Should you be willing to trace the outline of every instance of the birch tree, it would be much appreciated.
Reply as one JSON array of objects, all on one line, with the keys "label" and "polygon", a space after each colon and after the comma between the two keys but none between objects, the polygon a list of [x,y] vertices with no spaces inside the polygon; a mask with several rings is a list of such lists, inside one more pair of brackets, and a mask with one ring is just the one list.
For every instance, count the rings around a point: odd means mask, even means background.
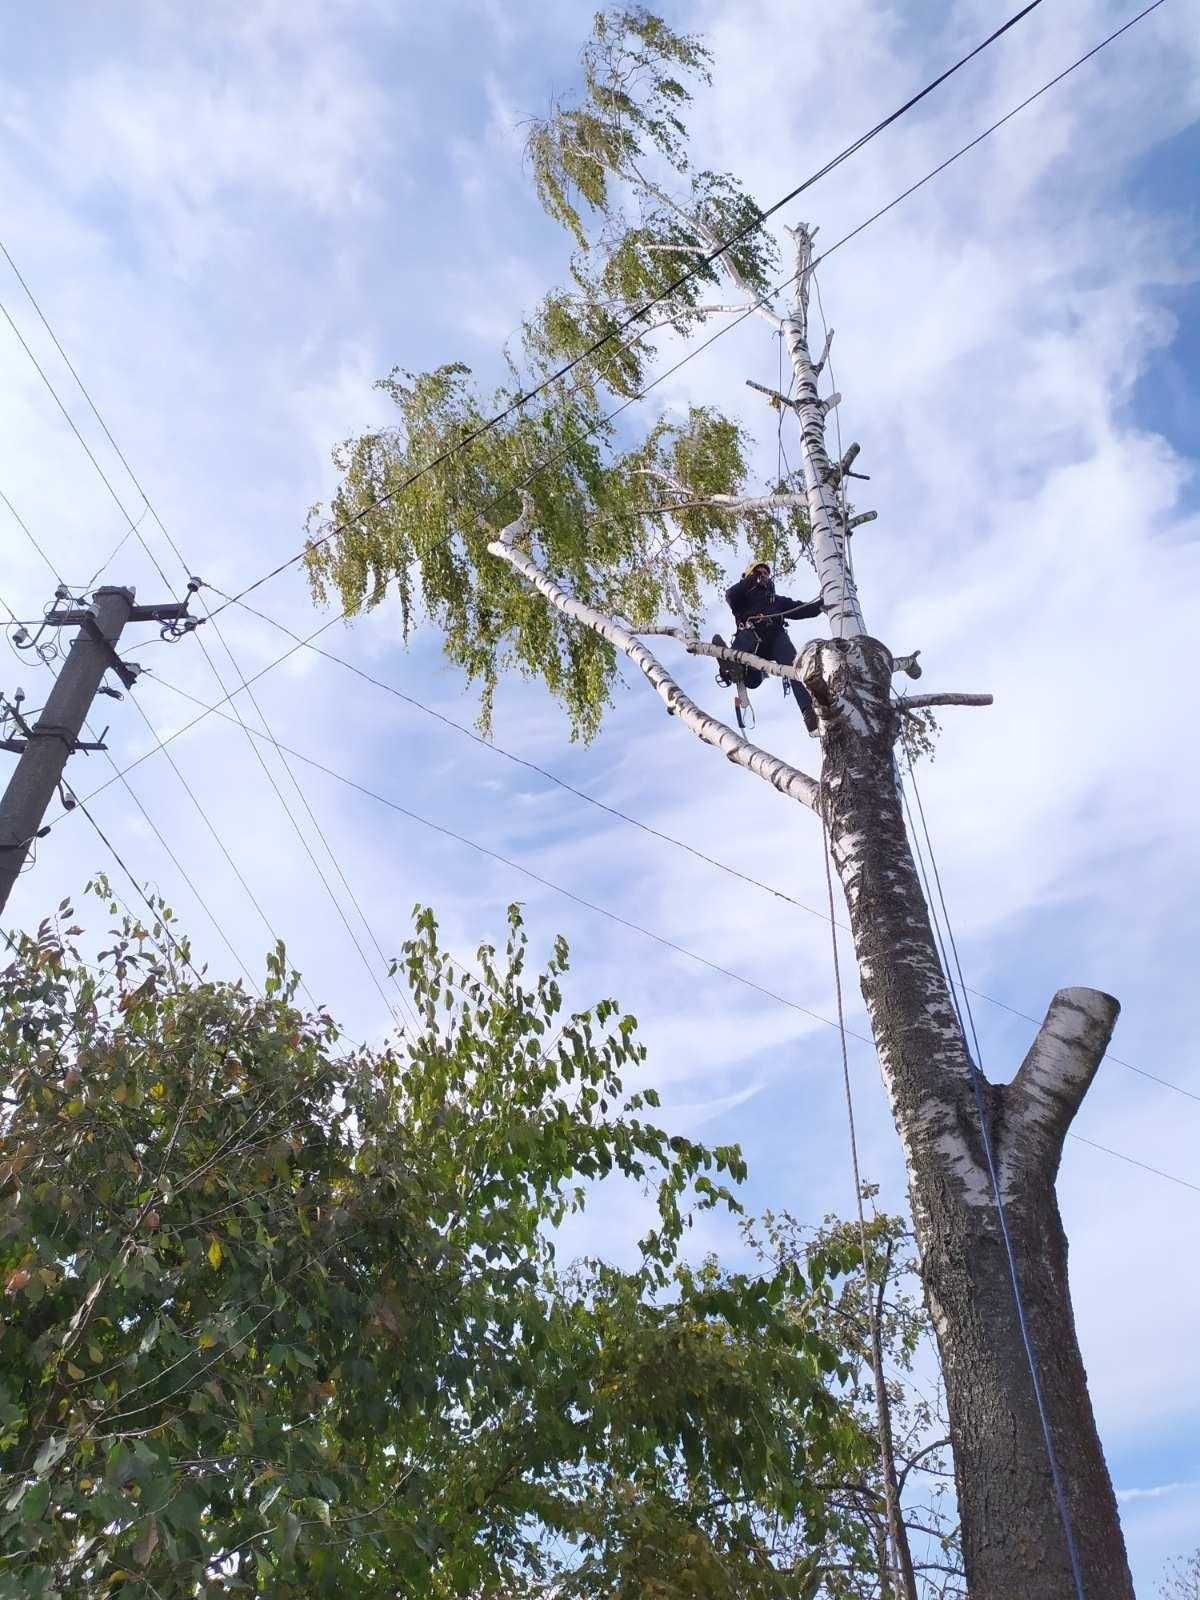
[{"label": "birch tree", "polygon": [[[582,92],[530,127],[527,162],[539,199],[574,244],[570,287],[550,294],[522,329],[509,384],[485,400],[462,365],[385,380],[400,412],[396,428],[348,442],[337,454],[343,481],[332,506],[313,520],[310,571],[318,597],[331,589],[351,612],[398,591],[406,629],[423,621],[441,630],[449,657],[480,683],[485,727],[496,685],[509,669],[538,678],[565,708],[573,736],[588,738],[599,727],[622,656],[673,713],[663,740],[689,732],[814,815],[797,847],[819,850],[823,830],[845,893],[862,987],[904,1156],[923,1284],[945,1374],[966,1575],[975,1600],[1058,1600],[1071,1593],[1120,1598],[1133,1594],[1114,1496],[1096,1428],[1073,1319],[1055,1180],[1067,1130],[1100,1064],[1119,1010],[1114,998],[1086,988],[1061,989],[1011,1082],[979,1081],[938,954],[905,828],[895,752],[907,720],[933,705],[987,703],[987,695],[897,695],[892,681],[902,659],[868,630],[847,550],[858,517],[845,495],[858,445],[832,461],[826,443],[825,349],[813,352],[808,322],[815,231],[798,222],[780,242],[753,224],[760,211],[736,177],[693,166],[684,117],[691,82],[708,78],[705,47],[642,11],[601,14],[582,55]],[[750,663],[805,683],[819,714],[820,772],[813,776],[747,739],[685,693],[664,659],[668,648],[733,658],[696,635],[723,561],[746,548],[784,574],[807,561],[816,571],[830,635],[806,646],[795,668]],[[749,314],[788,350],[792,391],[775,397],[799,446],[797,471],[764,487],[751,481],[748,438],[737,422],[708,406],[658,417],[645,399],[657,344]],[[397,485],[654,298],[653,312],[528,404],[397,494]],[[609,409],[633,401],[619,427]],[[644,431],[629,445],[629,413]]]}]

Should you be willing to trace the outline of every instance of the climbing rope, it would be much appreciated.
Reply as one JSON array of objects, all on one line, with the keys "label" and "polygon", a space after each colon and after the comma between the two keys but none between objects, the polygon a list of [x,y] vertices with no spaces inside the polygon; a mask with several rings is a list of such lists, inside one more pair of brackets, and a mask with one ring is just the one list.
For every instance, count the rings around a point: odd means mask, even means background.
[{"label": "climbing rope", "polygon": [[823,849],[830,925],[837,1022],[839,1032],[843,1082],[857,1213],[857,1219],[871,1347],[871,1364],[875,1396],[876,1426],[887,1527],[885,1546],[891,1549],[891,1580],[898,1595],[905,1593],[900,1578],[900,1510],[894,1491],[894,1464],[889,1458],[885,1409],[888,1403],[882,1366],[882,1339],[874,1281],[870,1272],[863,1200],[863,1191],[849,1062],[827,821],[822,810]]},{"label": "climbing rope", "polygon": [[[1021,1335],[1058,1510],[1072,1572],[1076,1600],[1087,1600],[1079,1551],[1063,1477],[1053,1440],[1039,1367],[1031,1333],[999,1179],[983,1093],[982,1055],[977,1030],[927,821],[911,755],[906,753],[906,762],[937,896],[937,905],[930,896],[920,840],[913,836],[948,990],[963,1035],[984,1153]],[[957,993],[946,956],[947,944],[951,953],[958,984]],[[904,795],[905,809],[911,832],[912,814]],[[946,937],[938,929],[939,909]]]},{"label": "climbing rope", "polygon": [[[1076,1600],[1087,1600],[1079,1551],[1063,1477],[1054,1444],[1043,1389],[1002,1194],[983,1092],[982,1052],[917,780],[911,752],[904,752],[937,897],[935,904],[920,842],[916,834],[902,779],[898,779],[910,833],[916,846],[918,866],[931,917],[936,945],[954,1010],[964,1041],[984,1153],[1021,1335],[1058,1510],[1071,1567]],[[842,537],[841,550],[843,585],[854,582],[845,474],[840,475],[838,486]],[[826,820],[822,814],[831,925],[834,918]],[[816,271],[812,276],[824,341],[829,338]],[[839,464],[844,458],[839,402],[833,406]],[[846,1086],[853,1149],[855,1144],[853,1116],[847,1067]],[[831,353],[826,355],[832,393],[838,393]],[[865,1271],[865,1230],[860,1199],[859,1212]],[[836,928],[833,933],[835,978],[838,966]],[[839,982],[838,1015],[841,1022],[842,1006]],[[951,957],[958,988],[951,976]],[[857,1185],[857,1152],[853,1152]],[[898,1559],[895,1535],[892,1546]]]},{"label": "climbing rope", "polygon": [[[832,957],[843,1081],[870,1344],[878,1445],[886,1518],[885,1550],[891,1551],[889,1579],[898,1596],[906,1591],[901,1579],[901,1539],[900,1508],[894,1491],[893,1466],[887,1444],[886,1409],[888,1402],[882,1365],[882,1339],[875,1283],[870,1269],[853,1093],[848,1060],[848,1046],[827,820],[822,809],[821,817]],[[791,471],[783,444],[783,422],[786,405],[779,406],[776,483],[782,482],[785,463],[790,478]],[[777,393],[783,394],[783,333],[780,329]],[[785,397],[790,399],[796,379],[793,369]],[[846,541],[842,538],[843,584]],[[843,499],[843,530],[845,524]]]}]

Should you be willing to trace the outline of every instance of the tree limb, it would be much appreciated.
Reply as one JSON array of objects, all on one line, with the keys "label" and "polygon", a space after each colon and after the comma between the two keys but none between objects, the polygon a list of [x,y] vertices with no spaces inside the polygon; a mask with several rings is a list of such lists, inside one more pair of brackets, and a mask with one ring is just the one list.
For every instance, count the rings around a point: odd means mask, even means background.
[{"label": "tree limb", "polygon": [[[644,513],[671,513],[689,509],[706,508],[735,514],[747,511],[782,509],[805,509],[807,502],[803,493],[786,493],[777,495],[749,496],[739,496],[716,494],[636,508]],[[860,520],[873,520],[876,514],[872,512]]]},{"label": "tree limb", "polygon": [[511,565],[559,611],[594,630],[625,654],[639,668],[671,712],[701,740],[721,750],[733,762],[748,769],[780,791],[816,810],[820,800],[820,785],[808,775],[751,743],[691,700],[647,647],[640,643],[631,630],[566,593],[526,555],[514,548],[514,540],[528,532],[533,500],[523,492],[521,514],[488,545],[489,552]]},{"label": "tree limb", "polygon": [[1007,1192],[1032,1171],[1052,1180],[1058,1165],[1065,1136],[1107,1049],[1120,1009],[1118,1001],[1104,992],[1082,987],[1059,990],[1053,997],[1039,1031],[1013,1080],[1003,1090],[1004,1117],[1000,1176]]},{"label": "tree limb", "polygon": [[993,704],[993,697],[990,693],[978,694],[950,692],[936,692],[902,697],[897,701],[901,710],[910,711],[925,707],[944,705],[987,706]]},{"label": "tree limb", "polygon": [[926,1445],[914,1455],[908,1459],[899,1476],[899,1488],[902,1493],[911,1473],[923,1459],[941,1449],[949,1448],[951,1442],[949,1438],[942,1438],[934,1441]]},{"label": "tree limb", "polygon": [[682,642],[689,654],[702,655],[748,667],[770,675],[802,682],[802,675],[797,665],[786,666],[750,653],[708,643],[692,636],[680,628],[664,627],[638,631],[644,636],[671,636]]}]

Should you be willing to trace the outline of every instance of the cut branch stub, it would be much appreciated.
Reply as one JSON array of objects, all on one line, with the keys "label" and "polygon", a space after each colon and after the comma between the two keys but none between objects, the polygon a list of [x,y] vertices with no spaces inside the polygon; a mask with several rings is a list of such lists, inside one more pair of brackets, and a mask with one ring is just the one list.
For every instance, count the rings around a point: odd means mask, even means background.
[{"label": "cut branch stub", "polygon": [[993,696],[988,693],[933,692],[919,695],[901,697],[896,701],[901,712],[914,712],[919,709],[936,706],[952,705],[973,706],[989,706],[993,704]]},{"label": "cut branch stub", "polygon": [[1030,1178],[1051,1181],[1057,1171],[1066,1133],[1098,1069],[1111,1038],[1121,1006],[1113,996],[1093,989],[1079,987],[1060,990],[1053,997],[1042,1025],[1013,1081],[1003,1089],[1005,1137],[1002,1144],[1000,1177],[1007,1197],[1021,1194]]}]

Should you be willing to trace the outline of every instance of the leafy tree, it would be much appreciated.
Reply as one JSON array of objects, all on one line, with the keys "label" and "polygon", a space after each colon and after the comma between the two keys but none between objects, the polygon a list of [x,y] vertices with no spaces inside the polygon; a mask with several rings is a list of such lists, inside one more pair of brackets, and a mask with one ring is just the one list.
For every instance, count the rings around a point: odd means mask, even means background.
[{"label": "leafy tree", "polygon": [[[778,257],[755,201],[733,177],[694,166],[684,117],[690,88],[709,74],[704,46],[639,8],[601,14],[583,53],[581,91],[531,128],[528,151],[535,190],[574,247],[571,289],[551,293],[523,328],[508,384],[485,406],[461,365],[391,381],[399,425],[342,447],[343,482],[328,516],[313,518],[308,567],[318,596],[334,587],[348,611],[376,602],[394,581],[409,625],[419,601],[453,659],[481,684],[485,727],[499,676],[510,667],[539,678],[565,707],[575,736],[594,734],[610,697],[619,651],[640,670],[681,726],[816,813],[844,888],[864,993],[905,1154],[924,1286],[935,1317],[953,1434],[965,1567],[978,1600],[1054,1600],[1076,1588],[1133,1600],[1116,1500],[1094,1419],[1067,1286],[1066,1242],[1054,1186],[1068,1128],[1099,1066],[1120,1009],[1112,996],[1081,987],[1058,991],[1029,1053],[1011,1083],[981,1083],[940,957],[906,830],[894,747],[924,753],[936,730],[925,714],[933,704],[989,702],[990,696],[895,694],[893,674],[917,667],[868,635],[847,550],[853,530],[873,513],[855,514],[845,495],[858,445],[830,460],[825,417],[836,401],[818,388],[828,352],[809,348],[814,230],[797,225],[786,310],[771,282]],[[744,655],[733,660],[802,681],[815,707],[822,768],[819,780],[747,739],[689,698],[644,639],[673,634],[691,653],[728,658],[732,652],[695,636],[721,563],[746,546],[786,569],[811,554],[831,637],[811,640],[794,668]],[[656,341],[731,315],[762,318],[788,348],[793,388],[773,398],[798,431],[798,472],[752,493],[745,434],[711,407],[657,418],[641,409]],[[644,427],[640,445],[614,429],[618,404]],[[568,380],[541,385],[562,362],[579,359]],[[996,1521],[1015,1532],[1007,1543],[994,1538]],[[491,403],[502,420],[482,431]]]},{"label": "leafy tree", "polygon": [[[777,259],[771,236],[761,229],[685,284],[670,288],[707,248],[756,216],[754,202],[729,175],[690,171],[681,112],[689,97],[681,77],[707,80],[708,54],[698,40],[676,34],[648,12],[601,13],[584,55],[584,100],[532,125],[528,155],[538,195],[576,244],[571,292],[552,292],[522,328],[509,383],[482,397],[461,362],[419,375],[396,370],[379,384],[400,413],[395,429],[349,441],[334,453],[343,480],[331,506],[310,515],[309,573],[318,599],[334,589],[347,612],[375,605],[394,584],[406,630],[422,615],[437,627],[449,658],[482,687],[482,723],[488,725],[495,686],[508,668],[540,678],[568,712],[573,735],[592,737],[610,700],[617,655],[606,638],[555,610],[487,548],[520,508],[517,484],[526,482],[539,565],[581,602],[645,628],[674,604],[693,620],[741,541],[787,573],[806,550],[807,518],[798,475],[790,475],[764,496],[748,494],[748,438],[738,425],[709,406],[651,421],[638,445],[624,450],[610,409],[641,394],[658,332],[686,333],[707,317],[741,312],[741,306],[712,306],[712,292],[727,280],[752,298],[767,292]],[[617,339],[524,407],[509,411],[523,393],[614,330],[648,298],[670,290],[631,345]],[[400,485],[502,411],[506,418],[400,491]],[[685,183],[686,197],[675,200],[655,179],[652,162]]]},{"label": "leafy tree", "polygon": [[[620,1078],[645,1058],[632,1020],[608,1000],[570,1015],[562,1008],[567,949],[560,939],[542,973],[530,974],[520,914],[511,908],[504,953],[482,946],[475,976],[454,964],[423,909],[401,961],[421,1022],[411,1035],[375,1052],[349,1044],[327,1014],[303,1015],[283,950],[270,955],[262,997],[195,973],[188,944],[168,924],[120,920],[94,966],[78,955],[79,928],[48,923],[20,944],[0,983],[3,1145],[0,1158],[0,1596],[215,1596],[224,1594],[477,1596],[530,1594],[795,1596],[813,1592],[824,1550],[846,1519],[822,1486],[862,1467],[869,1443],[841,1391],[851,1367],[816,1314],[836,1292],[826,1264],[789,1263],[761,1277],[688,1269],[678,1249],[695,1207],[734,1207],[741,1155],[666,1135],[644,1119],[653,1091],[625,1095]],[[602,1178],[644,1186],[655,1214],[628,1271],[593,1260],[557,1267],[553,1232]],[[806,1530],[785,1561],[769,1558],[761,1528],[779,1516]]]},{"label": "leafy tree", "polygon": [[[890,1445],[889,1462],[907,1547],[911,1589],[921,1600],[960,1600],[966,1593],[949,1455],[948,1425],[940,1382],[930,1391],[918,1380],[915,1368],[936,1362],[932,1327],[919,1292],[912,1231],[903,1217],[875,1212],[866,1215],[866,1270],[858,1225],[828,1215],[820,1228],[807,1227],[787,1213],[769,1213],[742,1225],[753,1250],[775,1270],[794,1261],[805,1271],[816,1257],[841,1268],[837,1291],[814,1312],[823,1333],[847,1350],[850,1370],[845,1392],[865,1434],[878,1438],[877,1369],[873,1348],[873,1323],[878,1329]],[[875,1443],[862,1475],[831,1487],[831,1499],[846,1512],[860,1540],[864,1533],[876,1552],[873,1566],[865,1566],[856,1550],[827,1552],[825,1585],[829,1595],[854,1600],[881,1600],[889,1594],[888,1526],[879,1442]],[[878,1189],[864,1184],[864,1200],[873,1201]]]}]

